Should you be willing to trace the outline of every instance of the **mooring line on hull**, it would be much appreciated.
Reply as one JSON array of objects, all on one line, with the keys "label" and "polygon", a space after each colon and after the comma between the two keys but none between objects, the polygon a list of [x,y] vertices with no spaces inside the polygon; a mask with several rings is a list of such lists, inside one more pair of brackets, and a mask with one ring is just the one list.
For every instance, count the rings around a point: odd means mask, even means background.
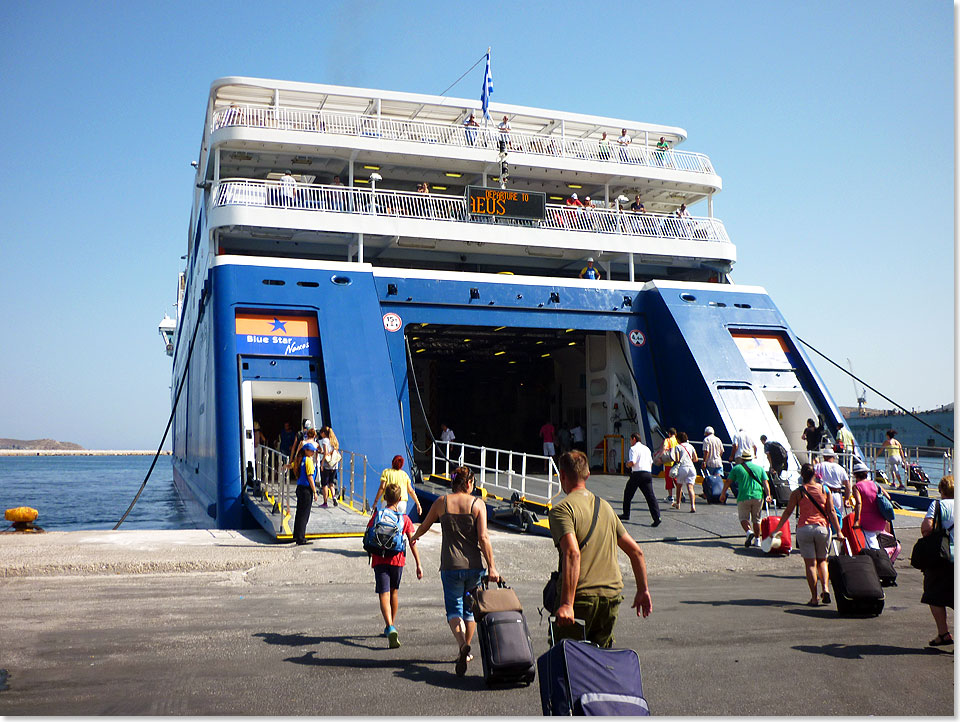
[{"label": "mooring line on hull", "polygon": [[192,335],[185,362],[182,377],[179,383],[172,407],[172,411],[156,453],[145,477],[139,489],[131,503],[120,519],[112,529],[117,530],[125,520],[139,499],[147,483],[158,460],[172,424],[180,397],[184,388],[197,334],[206,305],[206,294],[202,294],[199,304],[199,308],[194,330]]},{"label": "mooring line on hull", "polygon": [[[425,411],[420,393],[413,362],[412,354],[409,343],[409,339],[405,336],[404,338],[408,361],[409,361],[409,375],[412,379],[418,402],[426,427],[434,448],[438,450],[440,454],[447,463],[452,464],[456,462],[451,461],[441,449],[434,436],[430,427],[430,423]],[[411,469],[414,464],[411,453]],[[412,436],[411,432],[411,444],[413,447]],[[425,450],[420,453],[426,453]]]},{"label": "mooring line on hull", "polygon": [[800,342],[845,373],[850,376],[864,386],[891,403],[906,414],[912,417],[931,430],[948,440],[951,444],[954,443],[954,439],[925,421],[918,416],[879,391],[833,360],[807,342],[797,336],[797,338]]}]

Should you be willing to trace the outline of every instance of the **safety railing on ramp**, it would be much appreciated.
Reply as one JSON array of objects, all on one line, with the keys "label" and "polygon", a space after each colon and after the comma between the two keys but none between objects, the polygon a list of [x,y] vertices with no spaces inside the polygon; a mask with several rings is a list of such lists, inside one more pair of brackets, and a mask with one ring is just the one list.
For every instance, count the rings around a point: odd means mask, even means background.
[{"label": "safety railing on ramp", "polygon": [[[282,510],[291,514],[291,503],[295,496],[296,481],[291,479],[288,456],[280,451],[259,444],[256,449],[255,479],[253,484],[248,484],[254,492],[262,491],[264,498],[274,505],[274,514]],[[340,450],[341,458],[338,468],[338,498],[355,510],[366,511],[368,506],[366,499],[368,461],[366,455],[346,450]],[[316,481],[319,490],[319,476]]]},{"label": "safety railing on ramp", "polygon": [[474,471],[478,487],[510,501],[514,493],[519,494],[520,500],[550,506],[555,498],[561,494],[558,469],[552,457],[461,443],[454,441],[438,441],[433,444],[431,451],[431,474],[450,477],[456,466],[466,466]]}]

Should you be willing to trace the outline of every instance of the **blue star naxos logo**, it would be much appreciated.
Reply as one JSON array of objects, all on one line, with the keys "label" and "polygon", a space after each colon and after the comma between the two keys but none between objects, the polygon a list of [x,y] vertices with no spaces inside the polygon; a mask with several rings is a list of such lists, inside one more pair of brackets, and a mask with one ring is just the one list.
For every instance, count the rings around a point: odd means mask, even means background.
[{"label": "blue star naxos logo", "polygon": [[275,317],[273,321],[272,327],[271,331],[278,331],[278,330],[282,333],[286,334],[285,323],[280,321]]}]

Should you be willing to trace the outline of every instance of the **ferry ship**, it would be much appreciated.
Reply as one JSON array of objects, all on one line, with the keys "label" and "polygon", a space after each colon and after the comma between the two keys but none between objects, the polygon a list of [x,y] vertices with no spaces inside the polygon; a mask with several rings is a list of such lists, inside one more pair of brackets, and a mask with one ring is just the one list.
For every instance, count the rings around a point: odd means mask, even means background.
[{"label": "ferry ship", "polygon": [[[539,431],[545,422],[583,429],[591,463],[603,468],[620,459],[633,431],[657,448],[667,427],[685,430],[696,440],[709,424],[727,445],[740,429],[801,450],[805,420],[822,415],[831,432],[843,418],[786,320],[763,288],[732,281],[737,246],[712,208],[722,180],[707,154],[680,149],[688,137],[682,128],[578,112],[491,103],[486,121],[479,101],[413,93],[228,76],[211,83],[195,176],[184,269],[178,281],[176,319],[165,318],[159,329],[172,361],[173,465],[176,487],[211,527],[263,529],[289,540],[292,488],[284,467],[289,451],[276,441],[285,422],[333,427],[342,450],[337,509],[314,509],[308,536],[359,533],[385,467],[399,454],[428,498],[460,462],[474,466],[490,507],[544,511],[561,492],[553,459],[543,456]],[[455,431],[455,441],[435,441],[442,423]],[[603,278],[580,278],[591,257]]]}]

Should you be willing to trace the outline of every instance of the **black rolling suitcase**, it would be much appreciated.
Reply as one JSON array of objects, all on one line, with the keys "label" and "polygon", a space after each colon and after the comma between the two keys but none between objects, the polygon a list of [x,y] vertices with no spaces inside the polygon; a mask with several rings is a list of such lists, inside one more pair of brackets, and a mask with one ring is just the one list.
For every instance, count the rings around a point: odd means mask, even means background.
[{"label": "black rolling suitcase", "polygon": [[828,568],[831,585],[833,589],[839,615],[869,615],[876,616],[882,613],[884,602],[884,595],[881,584],[873,559],[869,556],[859,554],[854,556],[849,553],[849,543],[847,542],[848,555],[842,556],[836,555],[828,557]]},{"label": "black rolling suitcase", "polygon": [[534,680],[536,669],[534,653],[526,621],[522,612],[514,611],[487,612],[477,624],[477,635],[479,639],[483,673],[487,685],[519,683],[528,685]]},{"label": "black rolling suitcase", "polygon": [[864,548],[859,554],[872,559],[881,584],[884,587],[897,585],[897,573],[891,560],[887,552],[883,549]]},{"label": "black rolling suitcase", "polygon": [[775,506],[786,507],[789,501],[790,496],[792,492],[789,482],[780,480],[771,481],[771,495],[775,503]]}]

